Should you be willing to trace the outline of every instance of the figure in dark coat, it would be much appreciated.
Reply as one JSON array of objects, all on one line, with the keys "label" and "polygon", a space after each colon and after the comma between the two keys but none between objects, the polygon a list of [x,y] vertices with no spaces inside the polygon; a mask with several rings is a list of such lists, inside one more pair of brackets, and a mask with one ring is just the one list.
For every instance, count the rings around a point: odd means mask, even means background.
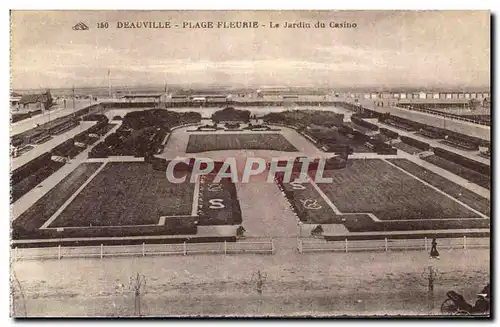
[{"label": "figure in dark coat", "polygon": [[236,231],[236,232],[237,237],[243,237],[245,232],[246,232],[245,228],[243,226],[239,226]]},{"label": "figure in dark coat", "polygon": [[432,245],[430,253],[430,257],[432,258],[439,259],[439,253],[437,249],[437,243],[436,238],[433,238],[431,245]]}]

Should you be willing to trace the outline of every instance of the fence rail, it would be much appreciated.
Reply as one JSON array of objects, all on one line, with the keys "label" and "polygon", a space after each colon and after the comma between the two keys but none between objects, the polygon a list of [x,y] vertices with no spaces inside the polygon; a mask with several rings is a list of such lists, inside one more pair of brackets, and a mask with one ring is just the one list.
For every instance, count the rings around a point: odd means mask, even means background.
[{"label": "fence rail", "polygon": [[90,246],[68,247],[63,246],[53,247],[29,248],[15,248],[11,250],[12,257],[14,261],[21,260],[51,259],[76,258],[94,257],[99,258],[125,256],[142,256],[165,255],[184,255],[207,254],[222,254],[226,255],[233,254],[274,254],[275,250],[273,238],[269,240],[259,241],[224,242],[202,243],[155,244],[129,245],[110,245]]},{"label": "fence rail", "polygon": [[[299,253],[322,252],[344,252],[367,251],[386,251],[423,250],[430,251],[431,247],[431,239],[427,238],[415,239],[388,239],[388,238],[377,240],[350,240],[346,239],[342,241],[329,241],[316,239],[314,240],[306,240],[298,238],[297,248]],[[485,248],[490,248],[490,239],[485,237],[464,237],[460,238],[442,238],[438,240],[438,250],[464,249]]]}]

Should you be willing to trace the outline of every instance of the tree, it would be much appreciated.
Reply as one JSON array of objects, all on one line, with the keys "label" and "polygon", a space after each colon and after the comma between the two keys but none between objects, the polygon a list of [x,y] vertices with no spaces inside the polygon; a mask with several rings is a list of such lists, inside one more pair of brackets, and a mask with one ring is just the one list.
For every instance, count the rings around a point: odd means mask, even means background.
[{"label": "tree", "polygon": [[48,89],[45,94],[41,95],[43,96],[42,100],[44,107],[45,110],[49,110],[53,105],[53,99],[51,95],[50,90]]},{"label": "tree", "polygon": [[130,290],[134,292],[134,315],[137,316],[141,316],[141,295],[144,295],[146,286],[146,279],[144,275],[139,275],[141,274],[137,273],[136,276],[131,276],[130,278],[130,282],[129,284]]}]

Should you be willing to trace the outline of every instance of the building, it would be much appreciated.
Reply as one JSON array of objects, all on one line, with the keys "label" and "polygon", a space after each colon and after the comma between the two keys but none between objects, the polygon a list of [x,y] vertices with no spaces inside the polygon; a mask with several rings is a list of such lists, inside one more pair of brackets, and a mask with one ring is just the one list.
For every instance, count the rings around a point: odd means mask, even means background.
[{"label": "building", "polygon": [[20,101],[22,97],[22,95],[18,93],[12,92],[10,95],[10,107],[12,108],[19,109],[20,103]]},{"label": "building", "polygon": [[464,99],[400,99],[397,106],[404,107],[408,107],[426,109],[449,108],[470,108],[471,105],[470,100]]},{"label": "building", "polygon": [[37,110],[45,110],[52,105],[53,100],[50,91],[40,94],[27,94],[22,96],[19,100],[18,104],[22,109]]},{"label": "building", "polygon": [[285,94],[289,94],[291,92],[290,88],[286,87],[264,87],[256,91],[257,97],[274,96],[281,96]]},{"label": "building", "polygon": [[159,93],[155,93],[153,94],[130,94],[122,96],[121,98],[124,102],[133,103],[155,103],[159,105],[161,97],[165,94]]}]

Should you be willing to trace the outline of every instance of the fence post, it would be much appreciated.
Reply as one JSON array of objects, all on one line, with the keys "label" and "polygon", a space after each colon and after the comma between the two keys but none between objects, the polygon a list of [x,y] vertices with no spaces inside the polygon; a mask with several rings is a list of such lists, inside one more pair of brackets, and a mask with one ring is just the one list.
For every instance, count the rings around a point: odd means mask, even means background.
[{"label": "fence post", "polygon": [[227,242],[225,239],[224,244],[224,254],[227,255]]},{"label": "fence post", "polygon": [[59,243],[58,248],[58,260],[62,259],[61,258],[61,246]]},{"label": "fence post", "polygon": [[303,253],[302,244],[302,240],[299,238],[297,238],[297,242],[298,248],[299,253],[301,254]]},{"label": "fence post", "polygon": [[348,241],[346,237],[345,242],[345,252],[348,252]]},{"label": "fence post", "polygon": [[145,244],[143,241],[142,246],[142,256],[145,256]]},{"label": "fence post", "polygon": [[428,249],[427,242],[427,237],[424,237],[425,250],[427,253]]},{"label": "fence post", "polygon": [[274,254],[275,250],[274,245],[274,241],[271,237],[271,254]]},{"label": "fence post", "polygon": [[103,244],[101,244],[100,249],[100,257],[102,260],[103,256]]},{"label": "fence post", "polygon": [[186,242],[184,242],[183,245],[183,254],[186,255],[187,255],[187,251]]},{"label": "fence post", "polygon": [[386,237],[385,239],[385,250],[387,253],[388,249],[388,241]]},{"label": "fence post", "polygon": [[463,237],[463,248],[466,249],[467,249],[467,240],[465,234]]}]

